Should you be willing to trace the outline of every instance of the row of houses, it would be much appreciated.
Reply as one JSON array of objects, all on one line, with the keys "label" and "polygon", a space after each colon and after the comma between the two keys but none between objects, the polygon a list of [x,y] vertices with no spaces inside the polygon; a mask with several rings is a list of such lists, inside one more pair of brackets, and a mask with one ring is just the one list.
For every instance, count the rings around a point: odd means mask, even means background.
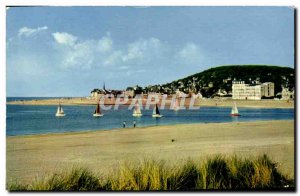
[{"label": "row of houses", "polygon": [[[195,96],[198,98],[202,98],[202,96],[200,92],[196,94],[195,93],[187,94],[183,92],[178,89],[177,89],[175,93],[176,97],[181,98]],[[113,97],[117,97],[115,95],[110,93],[106,93],[105,91],[101,90],[97,91],[92,91],[91,93],[91,97],[98,98],[100,98],[105,95],[107,96],[107,95],[113,98]],[[125,90],[118,94],[118,96],[123,97],[134,97],[135,95],[135,91],[130,89],[131,90]],[[147,94],[141,93],[138,95],[145,96],[154,96],[154,95],[158,96],[162,96],[164,95],[163,93],[149,92]]]},{"label": "row of houses", "polygon": [[[239,100],[260,100],[264,98],[273,98],[276,96],[280,96],[282,100],[294,99],[294,90],[291,91],[287,88],[283,88],[281,92],[275,95],[275,86],[273,82],[269,82],[261,83],[258,82],[250,84],[247,84],[243,81],[238,81],[234,80],[232,83],[232,92],[227,92],[223,90],[223,92],[220,88],[216,95],[221,96],[232,96],[232,99]],[[100,97],[104,95],[111,95],[111,97],[116,97],[117,95],[122,96],[130,97],[134,97],[136,93],[138,86],[129,89],[116,91],[114,90],[105,90],[105,84],[103,90],[95,89],[91,92],[91,97]],[[199,98],[203,98],[200,92],[196,94],[191,91],[187,94],[177,89],[174,93],[179,97],[187,97],[196,96]],[[161,95],[161,93],[149,92],[144,95],[158,94]],[[137,94],[143,95],[143,92]]]}]

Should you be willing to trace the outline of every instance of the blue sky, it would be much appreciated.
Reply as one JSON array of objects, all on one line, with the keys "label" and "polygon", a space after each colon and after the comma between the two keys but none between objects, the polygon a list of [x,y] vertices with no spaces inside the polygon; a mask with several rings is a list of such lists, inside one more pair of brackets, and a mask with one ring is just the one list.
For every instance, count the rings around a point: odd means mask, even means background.
[{"label": "blue sky", "polygon": [[87,96],[92,88],[101,88],[104,81],[107,88],[121,89],[138,84],[143,86],[151,84],[160,84],[172,81],[219,65],[242,64],[264,64],[294,67],[294,9],[287,7],[13,7],[7,10],[7,35],[6,39],[7,57],[7,96]]}]

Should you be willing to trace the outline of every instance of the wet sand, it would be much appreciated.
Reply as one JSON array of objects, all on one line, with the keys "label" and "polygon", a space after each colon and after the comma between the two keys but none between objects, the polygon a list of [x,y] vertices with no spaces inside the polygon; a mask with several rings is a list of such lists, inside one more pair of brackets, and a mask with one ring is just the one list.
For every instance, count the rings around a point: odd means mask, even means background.
[{"label": "wet sand", "polygon": [[29,182],[36,178],[64,169],[69,169],[73,166],[85,166],[96,172],[102,171],[106,175],[121,162],[128,160],[133,161],[147,157],[167,160],[167,163],[176,164],[189,157],[196,159],[200,159],[217,154],[228,156],[235,154],[242,157],[246,157],[259,155],[266,153],[270,158],[279,163],[279,170],[291,177],[294,176],[294,120],[281,120],[279,121],[268,121],[221,123],[194,124],[159,126],[141,128],[134,128],[118,129],[106,131],[92,131],[72,133],[52,134],[25,136],[7,136],[7,178],[8,182],[14,180],[21,182]]},{"label": "wet sand", "polygon": [[[294,101],[274,100],[234,100],[226,98],[221,98],[219,99],[196,99],[192,105],[197,106],[207,106],[228,107],[232,107],[233,102],[236,102],[238,107],[248,107],[271,108],[294,108]],[[98,99],[94,98],[88,98],[84,97],[82,98],[65,98],[57,99],[35,100],[13,101],[7,102],[7,104],[18,105],[58,105],[59,102],[63,105],[96,105]],[[104,105],[113,105],[116,103],[116,99],[112,98],[113,99],[105,99]],[[189,106],[191,99],[187,97],[183,105]],[[170,107],[171,99],[170,96],[166,101],[167,108]],[[126,105],[130,105],[133,99],[129,99],[128,101],[123,103],[121,99],[122,104]],[[143,105],[145,105],[147,101],[146,97],[143,100]]]}]

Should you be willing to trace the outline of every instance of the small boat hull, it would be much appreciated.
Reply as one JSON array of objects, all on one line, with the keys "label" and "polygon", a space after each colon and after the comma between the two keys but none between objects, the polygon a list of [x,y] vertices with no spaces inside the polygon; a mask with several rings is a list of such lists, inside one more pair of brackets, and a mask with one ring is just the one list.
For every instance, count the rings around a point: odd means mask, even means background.
[{"label": "small boat hull", "polygon": [[104,114],[100,114],[96,113],[92,115],[95,117],[102,117],[103,115]]},{"label": "small boat hull", "polygon": [[156,114],[152,114],[152,117],[157,118],[159,118],[163,116],[164,115]]},{"label": "small boat hull", "polygon": [[56,115],[54,116],[59,117],[64,117],[66,115],[61,113],[56,113]]},{"label": "small boat hull", "polygon": [[236,117],[241,115],[240,114],[231,114],[232,117]]},{"label": "small boat hull", "polygon": [[141,117],[143,115],[141,114],[135,113],[137,114],[132,114],[132,116],[137,117]]}]

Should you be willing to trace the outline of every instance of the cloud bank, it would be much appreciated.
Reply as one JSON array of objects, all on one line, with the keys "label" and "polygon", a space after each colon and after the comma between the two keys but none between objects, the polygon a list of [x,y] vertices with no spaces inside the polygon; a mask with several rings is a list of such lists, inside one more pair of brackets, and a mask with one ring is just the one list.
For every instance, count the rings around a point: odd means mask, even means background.
[{"label": "cloud bank", "polygon": [[134,41],[118,47],[114,45],[114,41],[109,33],[97,40],[93,39],[84,40],[80,39],[76,36],[66,32],[58,32],[52,33],[56,46],[55,48],[60,55],[62,67],[70,69],[90,69],[94,67],[105,67],[111,70],[121,70],[136,69],[146,65],[157,66],[161,66],[161,63],[173,64],[176,65],[179,63],[184,64],[188,63],[196,64],[201,62],[203,57],[199,48],[195,43],[190,42],[180,48],[174,49],[171,46],[157,38],[153,37],[147,38],[141,38]]},{"label": "cloud bank", "polygon": [[[16,35],[7,39],[7,72],[8,78],[7,82],[11,85],[20,87],[23,91],[9,89],[8,93],[12,95],[18,95],[20,94],[29,96],[42,94],[39,96],[54,95],[76,95],[79,89],[80,91],[88,94],[89,90],[96,87],[95,83],[106,81],[117,88],[126,88],[127,86],[139,84],[140,85],[154,84],[170,81],[171,76],[177,79],[179,75],[188,70],[188,67],[198,66],[203,60],[203,56],[200,46],[192,42],[177,46],[171,45],[165,41],[155,37],[138,38],[127,43],[113,38],[110,31],[96,39],[83,38],[70,32],[59,31],[53,32],[46,26],[34,28],[24,27],[19,29]],[[32,94],[25,94],[30,91]]]}]

